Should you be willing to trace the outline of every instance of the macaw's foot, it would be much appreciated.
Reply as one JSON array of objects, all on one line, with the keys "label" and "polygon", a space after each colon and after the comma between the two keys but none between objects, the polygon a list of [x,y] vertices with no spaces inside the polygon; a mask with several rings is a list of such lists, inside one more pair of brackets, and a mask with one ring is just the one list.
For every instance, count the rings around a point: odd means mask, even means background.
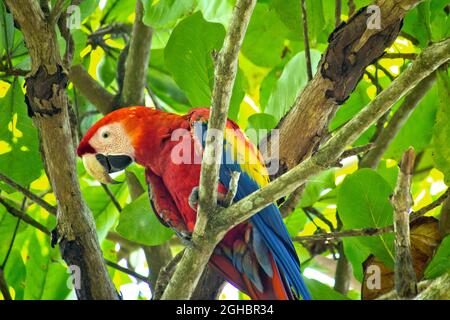
[{"label": "macaw's foot", "polygon": [[175,231],[178,237],[179,237],[183,244],[190,247],[193,246],[192,237],[192,233],[185,232]]},{"label": "macaw's foot", "polygon": [[[197,209],[199,201],[199,187],[194,187],[192,190],[188,200],[189,202],[189,206],[195,211],[197,211]],[[217,197],[217,204],[222,207],[228,207],[229,205],[226,198],[226,194],[218,193]]]},{"label": "macaw's foot", "polygon": [[195,211],[197,211],[197,208],[199,200],[199,187],[194,187],[192,190],[188,200],[189,204],[190,207]]}]

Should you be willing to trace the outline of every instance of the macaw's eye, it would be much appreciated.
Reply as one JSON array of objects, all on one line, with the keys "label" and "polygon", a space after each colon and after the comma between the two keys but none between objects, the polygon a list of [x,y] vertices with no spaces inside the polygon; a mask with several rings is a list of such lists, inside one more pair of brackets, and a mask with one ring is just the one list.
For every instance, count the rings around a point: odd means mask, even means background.
[{"label": "macaw's eye", "polygon": [[106,131],[102,133],[102,137],[105,139],[109,137],[110,135],[110,133]]}]

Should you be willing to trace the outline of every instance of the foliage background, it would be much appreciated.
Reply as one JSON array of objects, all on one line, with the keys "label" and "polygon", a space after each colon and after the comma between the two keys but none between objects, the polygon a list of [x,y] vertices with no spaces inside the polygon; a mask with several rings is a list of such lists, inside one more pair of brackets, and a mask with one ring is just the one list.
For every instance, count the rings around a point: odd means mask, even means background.
[{"label": "foliage background", "polygon": [[[345,159],[343,168],[328,170],[308,182],[303,197],[294,212],[285,219],[290,235],[297,236],[332,231],[326,221],[335,229],[338,225],[336,211],[340,216],[344,229],[381,227],[392,224],[392,207],[388,198],[393,192],[398,172],[397,163],[408,146],[414,146],[418,157],[412,188],[415,211],[432,202],[444,193],[450,179],[449,81],[443,74],[414,111],[389,147],[377,169],[359,169],[357,156]],[[145,13],[144,22],[154,29],[151,54],[147,77],[146,103],[171,112],[186,113],[190,108],[210,105],[213,82],[213,63],[211,52],[221,48],[234,2],[230,0],[144,0]],[[239,58],[239,69],[228,115],[244,129],[273,129],[293,104],[297,94],[308,82],[307,78],[300,5],[299,0],[259,0],[249,26]],[[24,97],[24,74],[19,71],[30,70],[30,60],[20,31],[15,28],[12,17],[0,2],[0,172],[53,205],[56,201],[42,166],[37,134],[27,113]],[[173,255],[183,247],[171,231],[161,226],[152,213],[145,194],[132,202],[126,182],[109,188],[119,205],[115,205],[103,187],[89,177],[79,161],[78,172],[83,194],[94,216],[104,255],[107,259],[144,275],[148,274],[148,265],[140,245],[154,246],[169,242]],[[49,236],[11,215],[0,204],[0,266],[13,299],[65,299],[75,297],[67,285],[69,275],[57,249],[51,248]],[[136,0],[88,0],[79,5],[82,21],[81,28],[71,30],[75,43],[74,64],[82,64],[93,78],[115,95],[119,90],[117,72],[120,54],[127,42],[127,34],[113,33],[99,37],[96,32],[107,26],[122,24],[130,27],[134,21]],[[393,234],[386,234],[376,237],[356,237],[343,239],[345,253],[353,267],[351,289],[346,296],[332,289],[337,256],[337,243],[296,243],[296,248],[314,298],[329,299],[359,299],[361,295],[360,283],[364,278],[363,262],[373,253],[388,269],[393,267]],[[430,42],[439,40],[450,35],[448,2],[444,0],[424,1],[407,15],[400,35],[387,53],[417,53]],[[385,58],[367,68],[367,72],[351,96],[338,111],[328,128],[332,132],[342,126],[375,97],[377,90],[374,80],[384,89],[412,62],[404,58]],[[335,25],[335,0],[306,0],[313,74]],[[0,197],[10,205],[21,210],[51,230],[57,224],[54,216],[0,181]],[[80,137],[100,116],[97,110],[71,83],[67,90],[78,121]],[[114,268],[108,267],[111,277],[126,299],[151,298],[148,285]],[[450,270],[450,239],[446,237],[425,271],[424,278],[434,278]],[[364,145],[371,141],[377,129],[374,125],[357,140],[353,146]],[[221,298],[246,298],[228,286]],[[134,167],[127,169],[136,173],[144,186],[142,168]],[[307,214],[311,207],[319,211],[326,220]],[[341,20],[348,19],[348,6],[343,2]],[[355,0],[356,9],[369,4],[368,0]],[[438,218],[440,211],[438,207],[427,214]],[[392,108],[387,120],[393,115],[402,101]],[[65,41],[60,38],[61,53],[65,48]],[[116,180],[125,181],[125,174],[120,174]],[[256,144],[259,138],[251,136]]]}]

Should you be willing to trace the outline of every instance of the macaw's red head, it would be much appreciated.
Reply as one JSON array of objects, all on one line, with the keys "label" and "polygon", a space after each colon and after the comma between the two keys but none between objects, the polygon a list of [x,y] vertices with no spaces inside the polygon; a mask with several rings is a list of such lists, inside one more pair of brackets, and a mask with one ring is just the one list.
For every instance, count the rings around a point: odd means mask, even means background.
[{"label": "macaw's red head", "polygon": [[121,171],[131,164],[135,159],[135,151],[134,142],[139,134],[139,128],[150,111],[150,109],[145,107],[130,107],[117,110],[107,115],[101,119],[90,128],[81,141],[77,149],[77,154],[82,158],[84,166],[89,174],[97,180],[105,184],[114,183],[114,180],[108,175],[111,173]]}]

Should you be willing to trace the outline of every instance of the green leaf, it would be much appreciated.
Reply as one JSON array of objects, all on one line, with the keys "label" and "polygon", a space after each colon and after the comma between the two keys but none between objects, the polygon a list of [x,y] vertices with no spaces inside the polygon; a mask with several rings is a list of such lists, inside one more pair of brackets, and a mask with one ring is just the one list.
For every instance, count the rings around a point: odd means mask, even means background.
[{"label": "green leaf", "polygon": [[[107,233],[115,224],[119,216],[119,212],[105,191],[101,186],[89,186],[81,188],[83,195],[88,205],[91,210],[95,220],[97,233],[100,240],[104,239]],[[111,192],[120,204],[124,203],[128,195],[126,184],[122,183],[123,184],[109,186]],[[119,177],[118,180],[122,181],[125,177]]]},{"label": "green leaf", "polygon": [[436,88],[434,86],[426,95],[412,113],[406,122],[400,130],[390,145],[384,157],[399,160],[404,152],[406,150],[412,145],[418,154],[425,149],[430,143],[433,134],[434,124],[435,124],[438,101]]},{"label": "green leaf", "polygon": [[194,10],[195,0],[185,0],[181,1],[173,0],[156,1],[150,0],[142,0],[144,7],[144,12],[145,10],[143,21],[145,24],[155,29],[162,29],[173,28],[180,19],[187,15]]},{"label": "green leaf", "polygon": [[185,93],[192,106],[209,106],[211,102],[211,92],[212,90],[214,69],[212,57],[213,50],[220,50],[222,45],[225,34],[225,30],[222,25],[214,23],[207,23],[199,12],[181,21],[175,29],[174,29],[164,52],[166,66],[173,76],[174,80]]},{"label": "green leaf", "polygon": [[135,12],[136,4],[136,0],[109,0],[103,10],[104,14],[105,13],[101,20],[101,24],[106,24],[116,22],[128,22],[128,17]]},{"label": "green leaf", "polygon": [[424,6],[428,6],[428,3],[421,3],[416,7],[412,10],[407,13],[403,21],[402,30],[408,34],[413,35],[419,42],[419,46],[423,48],[427,46],[429,40],[429,36],[426,27],[426,22],[423,16],[420,12],[420,10],[424,10]]},{"label": "green leaf", "polygon": [[26,186],[40,176],[42,165],[38,144],[37,131],[27,113],[27,108],[24,101],[25,99],[21,85],[16,77],[15,78],[6,96],[0,100],[0,172],[21,185]]},{"label": "green leaf", "polygon": [[304,278],[306,284],[311,294],[313,300],[348,300],[349,298],[336,291],[327,285],[320,282],[316,280],[307,278]]},{"label": "green leaf", "polygon": [[281,63],[283,59],[283,52],[287,46],[285,40],[289,32],[288,28],[283,23],[273,8],[266,4],[261,3],[257,3],[251,18],[244,40],[241,51],[248,58],[254,63],[260,66],[273,67]]},{"label": "green leaf", "polygon": [[270,2],[276,12],[283,23],[291,32],[290,34],[296,37],[292,40],[303,40],[303,30],[301,16],[302,18],[301,7],[301,1],[293,0],[274,0]]},{"label": "green leaf", "polygon": [[[392,188],[386,180],[372,169],[362,169],[346,177],[338,192],[337,203],[337,209],[345,230],[359,228],[378,228],[392,225],[393,221],[393,209],[389,199],[393,192]],[[394,264],[393,241],[393,235],[390,233],[377,236],[369,237],[356,237],[357,241],[362,245],[368,248],[372,253],[383,261],[388,267],[392,268]]]},{"label": "green leaf", "polygon": [[161,224],[151,209],[147,193],[145,193],[125,207],[122,212],[119,219],[119,223],[116,228],[116,231],[121,235],[127,239],[135,242],[151,246],[159,245],[165,242],[173,236],[174,232]]},{"label": "green leaf", "polygon": [[43,299],[50,300],[60,300],[65,298],[70,291],[67,285],[68,274],[65,267],[59,262],[54,259],[58,256],[58,249],[51,248],[47,237],[42,237],[42,234],[38,234],[38,230],[32,230],[29,239],[28,254],[26,262],[26,270],[27,274],[24,295],[24,299],[29,300],[39,300]]},{"label": "green leaf", "polygon": [[450,36],[450,17],[446,10],[446,6],[448,6],[448,0],[434,0],[430,2],[430,26],[431,28],[433,41],[438,41],[449,36]]},{"label": "green leaf", "polygon": [[379,174],[388,182],[392,189],[394,189],[396,185],[397,179],[398,177],[399,167],[396,165],[387,168],[387,164],[385,160],[382,160],[378,166],[376,170],[378,174]]},{"label": "green leaf", "polygon": [[[72,65],[81,64],[82,62],[81,52],[85,49],[88,38],[87,34],[82,31],[82,30],[78,29],[74,29],[71,33],[74,41],[75,46],[74,57],[72,63]],[[87,2],[82,2],[85,3]]]},{"label": "green leaf", "polygon": [[292,237],[297,236],[298,234],[303,228],[306,222],[306,215],[302,209],[301,208],[297,208],[297,209],[285,218],[284,221],[289,234]]},{"label": "green leaf", "polygon": [[263,112],[264,110],[267,105],[273,89],[275,86],[283,71],[283,70],[282,66],[277,66],[272,69],[266,76],[263,80],[260,87],[260,107]]},{"label": "green leaf", "polygon": [[439,246],[436,253],[433,258],[428,265],[424,272],[425,278],[429,279],[433,279],[439,277],[445,273],[450,271],[450,236],[446,236],[443,240]]},{"label": "green leaf", "polygon": [[88,17],[96,10],[98,6],[100,1],[98,0],[91,0],[89,1],[80,1],[82,2],[78,4],[78,6],[80,10],[80,18],[81,22]]},{"label": "green leaf", "polygon": [[22,300],[24,297],[24,292],[26,277],[26,267],[20,252],[16,247],[11,252],[4,270],[5,274],[5,278],[8,285],[14,289],[14,300]]},{"label": "green leaf", "polygon": [[259,130],[257,129],[265,129],[270,130],[274,128],[276,126],[277,122],[275,118],[272,115],[264,113],[259,113],[251,115],[247,120],[249,125],[249,127]]},{"label": "green leaf", "polygon": [[3,263],[10,245],[13,235],[17,222],[17,218],[8,213],[4,207],[0,204],[0,240],[1,238],[0,245],[0,265]]},{"label": "green leaf", "polygon": [[361,243],[358,238],[350,237],[346,237],[342,239],[344,248],[344,253],[347,258],[352,264],[353,273],[356,279],[361,282],[363,281],[363,263],[372,252],[370,248],[366,246]]},{"label": "green leaf", "polygon": [[228,27],[232,12],[233,6],[236,0],[196,0],[198,9],[202,11],[204,17],[206,21],[220,23],[226,28]]},{"label": "green leaf", "polygon": [[340,127],[350,120],[370,102],[370,98],[367,94],[367,90],[370,86],[369,82],[364,81],[360,81],[354,91],[350,96],[348,100],[338,109],[335,115],[329,125],[329,130],[333,131]]},{"label": "green leaf", "polygon": [[450,143],[449,145],[450,137],[450,103],[449,105],[450,97],[450,78],[446,72],[438,71],[437,75],[438,89],[438,94],[439,98],[438,103],[438,108],[433,136],[433,157],[436,168],[443,172],[445,177],[445,181],[448,186],[450,183]]},{"label": "green leaf", "polygon": [[103,57],[103,58],[100,63],[98,70],[97,68],[98,75],[103,84],[106,88],[113,82],[116,77],[116,72],[117,62],[113,57],[108,54]]},{"label": "green leaf", "polygon": [[[306,60],[304,51],[295,55],[286,65],[281,75],[273,89],[267,105],[264,109],[265,113],[273,115],[278,121],[287,113],[294,103],[297,96],[303,89],[306,85],[308,81],[306,67]],[[311,62],[313,74],[316,72],[316,69],[321,57],[320,51],[315,50],[311,50]]]},{"label": "green leaf", "polygon": [[335,169],[330,169],[320,173],[317,175],[312,177],[307,181],[306,186],[299,204],[300,207],[306,207],[314,205],[319,199],[322,193],[326,189],[331,189],[335,188]]},{"label": "green leaf", "polygon": [[2,2],[0,5],[0,57],[5,53],[4,50],[10,53],[13,46],[14,40],[14,21],[12,15],[6,11],[5,5],[2,0]]}]

